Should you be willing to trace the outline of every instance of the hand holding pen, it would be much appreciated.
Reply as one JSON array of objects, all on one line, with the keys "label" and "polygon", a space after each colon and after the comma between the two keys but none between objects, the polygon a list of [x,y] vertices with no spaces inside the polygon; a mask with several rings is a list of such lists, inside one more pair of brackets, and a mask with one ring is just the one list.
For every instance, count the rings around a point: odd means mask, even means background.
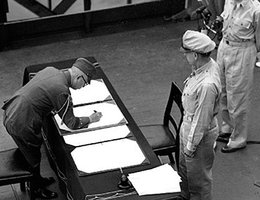
[{"label": "hand holding pen", "polygon": [[102,116],[103,116],[101,112],[96,112],[98,111],[94,110],[94,113],[89,116],[90,122],[90,123],[97,122],[99,121]]}]

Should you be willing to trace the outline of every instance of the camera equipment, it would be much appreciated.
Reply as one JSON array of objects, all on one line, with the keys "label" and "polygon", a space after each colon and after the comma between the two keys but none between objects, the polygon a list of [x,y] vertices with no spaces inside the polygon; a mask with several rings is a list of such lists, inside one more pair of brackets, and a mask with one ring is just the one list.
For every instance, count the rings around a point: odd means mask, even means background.
[{"label": "camera equipment", "polygon": [[217,16],[217,18],[213,21],[212,26],[211,24],[212,29],[218,31],[216,30],[221,30],[223,27],[223,18],[219,16]]},{"label": "camera equipment", "polygon": [[199,15],[204,19],[207,24],[209,23],[210,19],[210,18],[212,15],[212,13],[208,10],[206,6],[203,6],[199,8],[196,10],[197,15]]},{"label": "camera equipment", "polygon": [[206,6],[200,6],[196,11],[197,16],[198,14],[198,30],[205,33],[213,39],[217,36],[217,40],[218,38],[219,42],[222,38],[222,31],[221,31],[223,26],[222,21],[223,21],[221,17],[217,16],[216,20],[212,21],[210,19],[212,15],[212,14],[208,9]]}]

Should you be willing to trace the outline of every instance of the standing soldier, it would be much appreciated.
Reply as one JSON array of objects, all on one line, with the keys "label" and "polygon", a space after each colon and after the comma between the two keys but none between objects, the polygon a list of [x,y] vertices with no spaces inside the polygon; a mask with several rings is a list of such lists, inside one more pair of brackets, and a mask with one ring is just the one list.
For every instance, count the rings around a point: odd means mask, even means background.
[{"label": "standing soldier", "polygon": [[257,52],[260,52],[260,3],[256,0],[226,0],[224,10],[220,17],[223,21],[223,38],[218,48],[217,61],[219,65],[221,73],[222,93],[221,101],[223,124],[217,141],[227,142],[227,145],[220,150],[224,153],[230,153],[245,148],[247,143],[248,131],[248,119],[250,94],[253,82],[253,73],[256,60]]},{"label": "standing soldier", "polygon": [[215,155],[214,146],[218,133],[217,115],[219,110],[219,104],[221,88],[219,69],[218,65],[210,56],[216,45],[208,36],[201,32],[188,30],[185,33],[182,40],[183,44],[181,50],[184,54],[188,62],[192,69],[192,74],[186,79],[182,97],[182,101],[184,110],[184,116],[180,131],[180,149],[179,172],[182,179],[181,189],[182,197],[176,199],[203,200],[212,200],[212,168]]}]

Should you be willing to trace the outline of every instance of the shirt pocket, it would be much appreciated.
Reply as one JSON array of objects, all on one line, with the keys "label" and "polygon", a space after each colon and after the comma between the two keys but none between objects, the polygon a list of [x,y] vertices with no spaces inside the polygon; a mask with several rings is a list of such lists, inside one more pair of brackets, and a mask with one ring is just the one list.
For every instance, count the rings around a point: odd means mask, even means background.
[{"label": "shirt pocket", "polygon": [[227,20],[229,16],[229,13],[225,11],[221,14],[221,15],[224,20]]},{"label": "shirt pocket", "polygon": [[188,91],[183,94],[183,105],[186,112],[190,114],[188,115],[193,115],[195,111],[197,104],[197,99],[198,97],[196,92]]},{"label": "shirt pocket", "polygon": [[238,34],[238,36],[246,36],[248,33],[251,26],[251,22],[250,21],[245,19],[238,18],[234,20],[233,24],[233,28],[234,32]]}]

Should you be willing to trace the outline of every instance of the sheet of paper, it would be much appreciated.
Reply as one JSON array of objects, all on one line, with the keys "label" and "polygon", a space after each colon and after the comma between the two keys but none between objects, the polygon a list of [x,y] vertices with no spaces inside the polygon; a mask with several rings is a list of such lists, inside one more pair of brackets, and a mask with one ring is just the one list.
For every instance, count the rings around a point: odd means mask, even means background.
[{"label": "sheet of paper", "polygon": [[91,144],[100,142],[118,139],[127,137],[130,133],[130,132],[129,128],[125,125],[121,125],[119,126],[113,127],[95,130],[93,131],[83,132],[70,135],[63,136],[65,143],[68,144],[75,146],[79,146]]},{"label": "sheet of paper", "polygon": [[125,138],[125,139],[116,140],[112,141],[89,145],[75,148],[71,154],[74,161],[76,165],[78,170],[87,173],[91,173],[109,170],[115,169],[119,169],[125,167],[139,165],[143,163],[146,159],[144,155],[136,141],[129,139]]},{"label": "sheet of paper", "polygon": [[164,165],[148,170],[143,171],[130,174],[129,175],[128,177],[134,187],[139,195],[145,195],[158,194],[165,193],[180,192],[180,184],[179,184],[181,180],[179,176],[175,170],[168,164],[164,164]]},{"label": "sheet of paper", "polygon": [[[85,116],[89,116],[95,111],[101,112],[103,116],[101,117],[100,121],[92,123],[89,124],[88,128],[81,129],[84,130],[91,130],[104,127],[114,126],[123,123],[121,124],[126,124],[127,122],[122,113],[116,104],[115,104],[113,100],[112,100],[108,102],[94,104],[83,106],[73,108],[75,116],[80,117]],[[60,129],[72,132],[77,132],[77,131],[69,129],[63,122],[61,125],[61,120],[59,116],[60,115],[55,114],[55,119]]]},{"label": "sheet of paper", "polygon": [[107,99],[112,99],[112,97],[109,92],[105,84],[102,79],[97,79],[99,80],[92,80],[90,85],[88,85],[80,89],[76,90],[75,90],[71,88],[70,89],[72,100],[72,101],[74,105],[83,104],[94,102],[103,101]]}]

